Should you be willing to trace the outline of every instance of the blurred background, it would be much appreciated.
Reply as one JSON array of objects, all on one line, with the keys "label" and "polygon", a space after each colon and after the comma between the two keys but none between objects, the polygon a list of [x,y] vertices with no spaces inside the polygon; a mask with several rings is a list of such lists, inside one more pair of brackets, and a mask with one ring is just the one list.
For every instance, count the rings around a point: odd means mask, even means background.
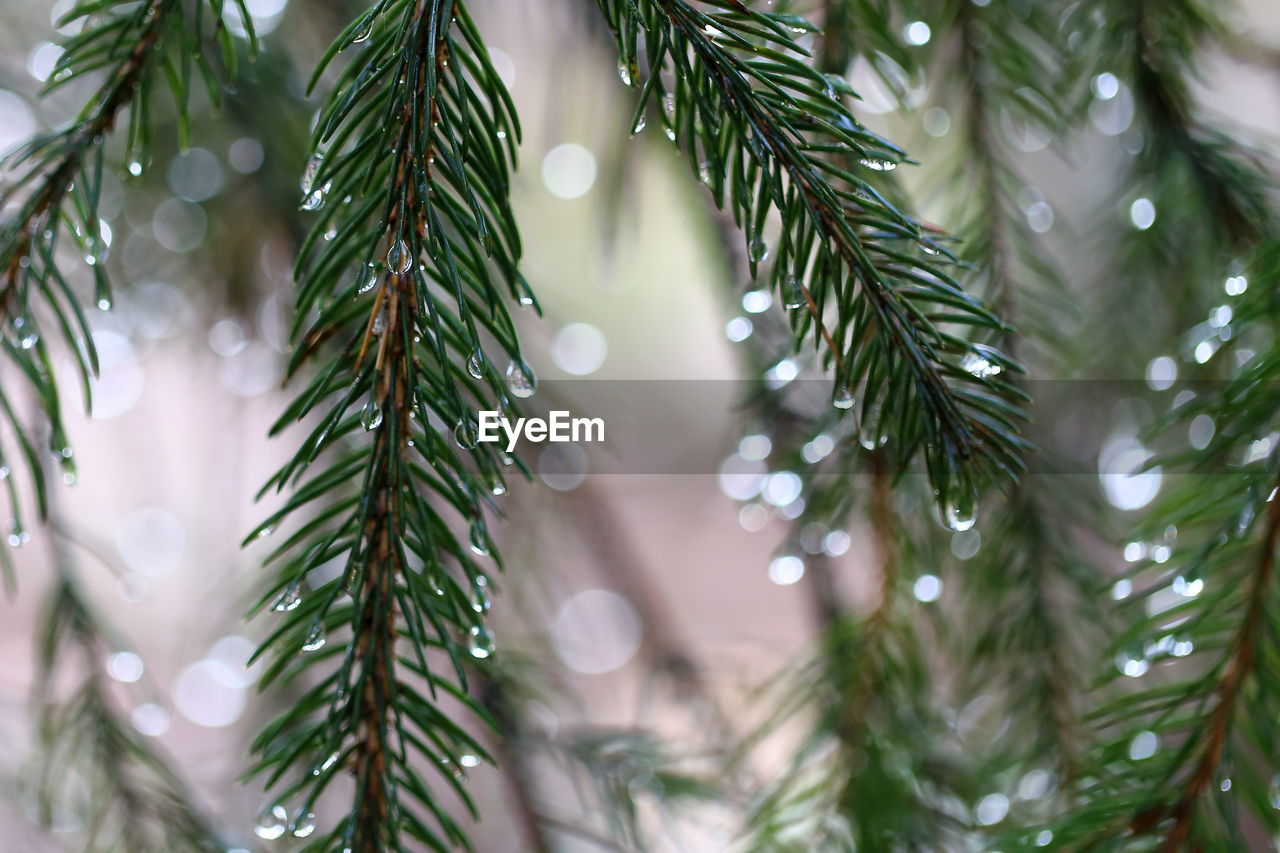
[{"label": "blurred background", "polygon": [[[799,514],[797,475],[771,469],[749,413],[735,405],[741,379],[770,354],[750,351],[777,307],[748,282],[742,248],[659,128],[628,137],[635,93],[620,84],[610,40],[586,1],[476,3],[473,8],[525,126],[514,199],[525,242],[524,271],[545,309],[523,317],[528,363],[569,400],[583,382],[606,380],[707,380],[706,404],[672,407],[668,431],[689,470],[595,474],[584,457],[557,451],[531,457],[536,476],[503,499],[508,519],[493,529],[508,569],[495,583],[493,612],[501,667],[518,671],[516,697],[529,745],[498,770],[485,766],[465,770],[484,817],[474,836],[480,851],[526,850],[523,804],[536,798],[560,851],[619,849],[603,801],[613,784],[641,794],[668,760],[691,780],[714,765],[700,762],[768,716],[767,688],[805,649],[819,627],[803,576],[809,556],[820,556],[854,603],[876,582],[865,526],[815,531],[795,551],[787,520]],[[265,845],[253,829],[266,802],[256,782],[241,783],[248,743],[282,697],[259,698],[244,663],[267,626],[243,618],[261,581],[262,545],[238,543],[272,508],[253,496],[290,448],[265,434],[287,400],[280,387],[290,312],[293,250],[306,225],[295,191],[318,98],[303,98],[304,74],[351,15],[350,3],[248,0],[263,47],[222,116],[198,107],[192,149],[180,153],[164,142],[139,177],[117,168],[104,196],[116,303],[90,317],[102,363],[91,417],[70,417],[76,482],[54,487],[54,520],[12,551],[17,583],[0,608],[0,850],[37,852],[77,849],[78,816],[69,807],[42,830],[28,783],[37,754],[31,711],[39,627],[57,541],[64,543],[95,609],[115,633],[102,663],[122,714],[165,753],[230,839],[247,851]],[[1028,183],[1022,201],[1029,226],[1052,247],[1077,300],[1097,299],[1109,285],[1099,266],[1098,210],[1119,211],[1139,229],[1146,210],[1114,195],[1131,141],[1132,96],[1122,82],[1095,78],[1088,119],[1066,150],[1010,122],[1006,128]],[[1084,478],[1119,528],[1158,494],[1160,473],[1132,474],[1146,453],[1116,442],[1151,416],[1141,394],[1158,390],[1173,361],[1157,351],[1087,365],[1091,378],[1138,380],[1139,393],[1073,414],[1059,448],[1081,459],[1127,457]],[[1234,19],[1241,51],[1203,56],[1197,97],[1207,112],[1274,152],[1280,125],[1280,9],[1267,0],[1248,0]],[[69,7],[0,0],[0,153],[73,115],[85,91],[75,87],[37,98],[57,56],[55,21]],[[855,113],[927,165],[898,170],[926,219],[954,228],[927,166],[947,156],[952,118],[927,73],[901,80],[908,104],[885,83],[885,71],[859,59],[850,70]],[[727,850],[735,824],[723,803],[664,808],[636,795],[650,850]],[[951,575],[981,547],[981,522],[974,532],[938,531],[937,556],[911,565],[916,597],[925,604],[947,600]],[[743,771],[767,776],[789,748],[784,740],[755,754]],[[641,779],[624,766],[629,754],[662,749]],[[932,33],[910,21],[904,43],[924,48]],[[1118,549],[1097,547],[1103,566],[1122,561]],[[534,743],[558,745],[577,758],[568,760]]]}]

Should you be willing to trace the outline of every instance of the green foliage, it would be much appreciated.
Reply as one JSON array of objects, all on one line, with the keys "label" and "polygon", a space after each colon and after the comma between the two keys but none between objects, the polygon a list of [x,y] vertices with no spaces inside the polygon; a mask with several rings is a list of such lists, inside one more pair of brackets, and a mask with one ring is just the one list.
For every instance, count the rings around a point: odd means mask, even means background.
[{"label": "green foliage", "polygon": [[837,97],[848,83],[812,68],[793,33],[814,28],[796,16],[752,10],[734,2],[707,3],[707,11],[679,0],[632,3],[601,0],[601,7],[619,42],[621,77],[641,87],[634,127],[640,129],[649,103],[661,103],[664,129],[709,188],[718,206],[728,207],[744,232],[753,276],[770,253],[768,241],[778,219],[777,251],[768,271],[770,285],[785,304],[796,307],[793,320],[800,347],[807,336],[836,374],[836,397],[855,394],[861,433],[896,436],[891,453],[900,467],[923,452],[935,490],[947,501],[972,504],[975,483],[991,471],[1013,476],[1020,467],[1016,396],[1003,381],[971,373],[964,358],[984,358],[1014,367],[996,352],[978,348],[950,330],[957,327],[1000,329],[1001,322],[958,286],[937,261],[947,256],[938,238],[884,198],[873,185],[874,176],[905,161],[902,150],[858,124]]},{"label": "green foliage", "polygon": [[[299,252],[297,310],[290,375],[304,385],[275,430],[306,420],[310,429],[298,452],[266,486],[293,494],[254,535],[294,523],[267,561],[276,567],[275,582],[258,607],[278,612],[280,622],[259,652],[270,660],[264,683],[300,680],[305,696],[258,737],[259,771],[293,813],[290,830],[301,838],[314,832],[313,806],[322,791],[347,770],[355,777],[351,811],[309,841],[307,849],[360,851],[467,846],[467,838],[422,773],[433,768],[464,804],[473,809],[460,768],[488,756],[462,724],[460,708],[483,720],[483,708],[467,695],[466,668],[490,656],[494,645],[485,624],[491,568],[476,557],[495,561],[484,516],[514,459],[475,439],[475,409],[515,410],[511,397],[529,396],[535,380],[521,359],[506,301],[533,302],[516,269],[520,248],[506,197],[519,127],[466,8],[453,2],[380,2],[356,19],[336,40],[316,71],[313,85],[347,48],[351,52],[317,121],[314,153],[304,173],[302,208],[316,213],[316,222]],[[492,358],[499,353],[512,359],[504,375]]]},{"label": "green foliage", "polygon": [[[123,149],[131,174],[141,174],[150,152],[153,103],[157,89],[168,88],[177,110],[180,144],[188,144],[187,108],[193,88],[202,82],[212,102],[219,102],[222,82],[235,76],[237,53],[223,19],[225,0],[148,0],[144,3],[91,0],[77,4],[59,21],[61,26],[80,24],[79,32],[66,38],[45,92],[68,86],[93,74],[103,78],[76,117],[65,127],[37,136],[8,157],[4,165],[19,175],[0,197],[0,205],[14,206],[0,227],[0,347],[29,385],[49,423],[50,450],[60,462],[65,480],[75,481],[75,464],[63,427],[49,344],[58,335],[75,357],[87,409],[90,404],[90,379],[99,366],[80,299],[62,268],[67,252],[82,258],[95,282],[94,302],[104,310],[111,306],[111,291],[104,267],[111,233],[97,215],[105,163],[104,143],[124,112],[129,116]],[[0,411],[11,426],[16,446],[0,450],[0,469],[8,476],[11,458],[21,457],[33,476],[40,516],[47,510],[42,455],[16,412],[12,389],[0,390]],[[28,538],[18,514],[18,493],[13,478],[6,482],[15,517],[9,536],[10,544],[20,544]],[[240,0],[235,0],[243,20],[250,20]]]},{"label": "green foliage", "polygon": [[[127,716],[118,709],[104,678],[108,633],[84,599],[77,580],[64,565],[53,586],[43,622],[36,701],[39,730],[39,765],[34,774],[40,816],[45,825],[71,826],[82,850],[88,853],[115,851],[219,851],[227,849],[196,809],[190,792],[170,768],[166,759],[136,733]],[[54,679],[69,672],[68,659],[75,656],[81,670],[73,688],[63,696],[53,688]]]}]

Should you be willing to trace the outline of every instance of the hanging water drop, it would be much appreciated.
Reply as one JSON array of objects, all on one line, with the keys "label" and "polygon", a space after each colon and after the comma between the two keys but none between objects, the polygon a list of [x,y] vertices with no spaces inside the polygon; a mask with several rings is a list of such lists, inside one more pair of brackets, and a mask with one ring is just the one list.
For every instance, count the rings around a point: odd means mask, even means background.
[{"label": "hanging water drop", "polygon": [[491,599],[487,587],[488,583],[486,578],[482,574],[473,579],[472,588],[471,605],[474,612],[481,614],[489,611],[491,607]]},{"label": "hanging water drop", "polygon": [[505,374],[507,386],[511,394],[519,398],[529,398],[535,393],[537,384],[536,377],[527,367],[516,360],[512,360],[507,367]]},{"label": "hanging water drop", "polygon": [[316,829],[316,821],[314,813],[308,812],[304,814],[300,813],[294,820],[292,831],[292,835],[296,838],[304,838],[308,837],[314,833]]},{"label": "hanging water drop", "polygon": [[359,285],[357,291],[360,295],[372,290],[378,284],[378,270],[377,265],[373,263],[366,264],[364,276]]},{"label": "hanging water drop", "polygon": [[482,626],[477,625],[470,628],[469,633],[469,652],[475,659],[487,659],[492,655],[495,649],[495,645],[492,635]]},{"label": "hanging water drop", "polygon": [[851,387],[846,383],[842,383],[837,387],[833,397],[833,406],[838,409],[847,410],[853,407],[855,400],[855,396]]},{"label": "hanging water drop", "polygon": [[318,619],[311,626],[301,647],[303,652],[311,652],[319,650],[325,645],[327,640],[325,628],[322,620]]},{"label": "hanging water drop", "polygon": [[633,136],[642,132],[647,127],[647,119],[642,113],[636,120],[631,132]]},{"label": "hanging water drop", "polygon": [[709,186],[712,182],[713,176],[713,164],[709,161],[705,161],[699,165],[699,177],[702,183]]},{"label": "hanging water drop", "polygon": [[302,603],[302,598],[298,582],[294,581],[285,589],[272,605],[271,609],[275,612],[287,612],[295,610]]},{"label": "hanging water drop", "polygon": [[617,66],[617,71],[620,81],[626,86],[631,88],[634,84],[634,79],[629,65],[624,62],[619,62]]},{"label": "hanging water drop", "polygon": [[484,524],[480,520],[472,523],[469,536],[470,546],[472,552],[479,556],[489,556],[490,552],[488,544],[488,539]]},{"label": "hanging water drop", "polygon": [[308,212],[313,212],[323,208],[325,201],[325,192],[328,186],[314,190],[306,195],[300,207],[301,210]]},{"label": "hanging water drop", "polygon": [[949,497],[944,503],[941,510],[942,523],[948,528],[956,532],[964,532],[973,528],[976,521],[976,509],[975,502],[971,495]]},{"label": "hanging water drop", "polygon": [[784,279],[782,290],[784,308],[790,310],[801,308],[806,304],[803,287],[799,278],[795,276],[788,276]]},{"label": "hanging water drop", "polygon": [[361,415],[361,424],[366,431],[370,431],[378,428],[383,423],[383,413],[380,405],[376,400],[370,399],[363,408]]},{"label": "hanging water drop", "polygon": [[306,195],[311,193],[324,158],[322,153],[316,151],[308,160],[304,167],[304,170],[300,180],[301,191]]},{"label": "hanging water drop", "polygon": [[398,274],[404,274],[412,268],[413,258],[408,246],[403,240],[397,240],[390,248],[387,255],[387,263],[391,270]]},{"label": "hanging water drop", "polygon": [[368,19],[364,24],[354,35],[352,39],[352,44],[357,44],[362,43],[368,40],[373,30],[375,15],[370,15]]},{"label": "hanging water drop", "polygon": [[10,546],[16,548],[22,546],[29,540],[29,536],[19,519],[15,517],[10,524],[10,531],[7,540]]},{"label": "hanging water drop", "polygon": [[492,487],[491,491],[494,496],[501,496],[506,495],[507,489],[503,483],[497,482]]},{"label": "hanging water drop", "polygon": [[461,419],[457,424],[454,431],[455,441],[460,448],[466,450],[472,450],[477,446],[478,440],[478,431],[475,423],[467,419]]},{"label": "hanging water drop", "polygon": [[254,829],[254,833],[260,838],[268,841],[278,839],[285,834],[288,817],[287,811],[280,805],[274,805],[264,811]]},{"label": "hanging water drop", "polygon": [[128,168],[129,174],[134,177],[138,177],[142,175],[144,169],[143,165],[140,161],[134,160],[129,163]]},{"label": "hanging water drop", "polygon": [[468,359],[467,364],[468,373],[475,379],[481,379],[484,377],[485,365],[485,358],[483,352],[480,348],[476,348],[471,354]]},{"label": "hanging water drop", "polygon": [[758,263],[767,259],[769,255],[769,248],[767,243],[763,238],[755,237],[750,241],[748,249],[749,259],[754,263]]}]

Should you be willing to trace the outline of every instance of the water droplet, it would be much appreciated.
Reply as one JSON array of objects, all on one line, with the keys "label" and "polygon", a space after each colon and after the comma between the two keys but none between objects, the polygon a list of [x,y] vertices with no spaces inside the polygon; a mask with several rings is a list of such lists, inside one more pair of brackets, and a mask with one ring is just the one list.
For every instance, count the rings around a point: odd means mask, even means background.
[{"label": "water droplet", "polygon": [[833,406],[838,409],[847,410],[852,408],[855,401],[855,397],[852,388],[846,383],[838,386],[833,397]]},{"label": "water droplet", "polygon": [[631,132],[633,136],[642,132],[647,127],[647,119],[642,113],[636,120]]},{"label": "water droplet", "polygon": [[471,605],[474,612],[479,613],[484,613],[489,611],[491,607],[491,599],[487,587],[487,579],[483,576],[477,576],[472,583]]},{"label": "water droplet", "polygon": [[302,603],[302,597],[299,584],[295,580],[286,588],[272,605],[271,609],[275,612],[286,612],[294,610]]},{"label": "water droplet", "polygon": [[476,768],[479,764],[479,757],[473,754],[463,754],[459,756],[459,764],[465,768]]},{"label": "water droplet", "polygon": [[364,276],[361,280],[356,291],[360,294],[364,294],[372,290],[377,285],[379,278],[377,265],[373,263],[368,263],[364,272]]},{"label": "water droplet", "polygon": [[316,829],[316,821],[314,813],[307,812],[296,817],[293,824],[292,835],[297,838],[304,838],[308,837],[314,833]]},{"label": "water droplet", "polygon": [[472,450],[477,446],[478,440],[478,430],[476,424],[469,419],[461,419],[457,424],[454,431],[455,441],[458,446],[465,450]]},{"label": "water droplet", "polygon": [[501,496],[506,494],[507,490],[504,484],[499,482],[494,484],[491,491],[494,496]]},{"label": "water droplet", "polygon": [[319,650],[326,644],[327,638],[324,624],[322,620],[317,619],[310,628],[302,646],[302,651],[307,652],[311,652]]},{"label": "water droplet", "polygon": [[257,836],[265,840],[275,840],[285,835],[288,816],[287,812],[281,805],[274,805],[263,812],[254,830]]},{"label": "water droplet", "polygon": [[886,172],[896,170],[897,164],[891,161],[875,159],[860,159],[861,165],[876,171],[882,171]]},{"label": "water droplet", "polygon": [[97,306],[100,310],[105,311],[109,311],[111,307],[111,301],[106,298],[101,298],[97,300]]},{"label": "water droplet", "polygon": [[964,532],[973,528],[976,521],[976,501],[971,493],[966,492],[958,495],[949,496],[943,504],[941,511],[942,522],[947,528],[957,532]]},{"label": "water droplet", "polygon": [[488,539],[483,522],[477,521],[472,523],[469,536],[471,549],[477,556],[487,556],[491,553],[488,544]]},{"label": "water droplet", "polygon": [[326,191],[329,185],[322,188],[314,190],[306,195],[300,207],[302,211],[312,212],[323,208],[326,198]]},{"label": "water droplet", "polygon": [[318,776],[331,768],[336,764],[340,757],[340,753],[336,751],[328,756],[323,763],[313,768],[312,773],[313,776]]},{"label": "water droplet", "polygon": [[634,79],[630,68],[625,62],[619,62],[617,66],[617,71],[619,78],[624,85],[630,87],[634,85]]},{"label": "water droplet", "polygon": [[469,357],[467,363],[468,372],[473,378],[480,379],[484,377],[485,365],[485,358],[483,352],[480,348],[476,348]]},{"label": "water droplet", "polygon": [[713,164],[709,161],[705,161],[699,165],[699,177],[702,183],[708,185],[712,184],[713,174]]},{"label": "water droplet", "polygon": [[373,29],[375,16],[370,15],[368,19],[364,24],[354,35],[352,39],[353,44],[363,43],[369,39]]},{"label": "water droplet", "polygon": [[528,367],[513,359],[507,367],[505,374],[507,387],[511,394],[519,398],[529,398],[535,393],[537,384],[536,377]]},{"label": "water droplet", "polygon": [[767,259],[769,255],[769,248],[767,242],[759,236],[751,240],[748,247],[748,252],[750,260],[754,263],[758,263]]},{"label": "water droplet", "polygon": [[387,258],[387,264],[394,273],[403,274],[411,269],[413,262],[413,258],[408,246],[403,240],[397,240],[388,251]]},{"label": "water droplet", "polygon": [[482,626],[477,625],[470,628],[469,633],[469,652],[474,658],[481,659],[489,658],[495,650],[495,645],[492,635]]},{"label": "water droplet", "polygon": [[139,161],[135,160],[130,162],[128,166],[128,170],[129,174],[135,177],[138,177],[142,175],[144,168],[143,164]]},{"label": "water droplet", "polygon": [[25,350],[30,350],[39,342],[39,336],[33,332],[21,338],[19,342],[20,347]]},{"label": "water droplet", "polygon": [[804,307],[806,303],[804,292],[800,279],[794,276],[787,276],[783,282],[782,291],[784,308],[791,310]]},{"label": "water droplet", "polygon": [[370,431],[378,428],[383,423],[383,412],[377,400],[370,399],[363,408],[361,415],[361,422],[364,429]]},{"label": "water droplet", "polygon": [[311,193],[324,158],[322,153],[316,151],[308,160],[304,167],[304,170],[300,180],[300,187],[304,195]]},{"label": "water droplet", "polygon": [[18,518],[15,517],[10,524],[10,531],[7,538],[8,544],[12,547],[20,547],[29,541],[29,535]]},{"label": "water droplet", "polygon": [[662,101],[664,112],[669,116],[675,115],[676,101],[674,93],[669,92],[664,95]]},{"label": "water droplet", "polygon": [[256,535],[256,538],[265,538],[271,535],[274,531],[275,527],[269,525],[259,529]]},{"label": "water droplet", "polygon": [[976,378],[988,378],[996,376],[1003,372],[1003,366],[994,363],[984,355],[978,352],[971,351],[965,353],[960,362],[960,368]]}]

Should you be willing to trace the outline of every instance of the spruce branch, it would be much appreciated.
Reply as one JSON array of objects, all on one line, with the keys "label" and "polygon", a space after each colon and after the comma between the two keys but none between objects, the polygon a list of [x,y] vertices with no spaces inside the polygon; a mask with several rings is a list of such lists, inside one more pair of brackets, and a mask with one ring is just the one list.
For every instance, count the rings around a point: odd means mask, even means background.
[{"label": "spruce branch", "polygon": [[[535,381],[521,359],[504,296],[533,302],[516,269],[520,246],[506,196],[519,126],[466,7],[448,0],[383,1],[362,14],[337,38],[312,78],[314,84],[345,48],[358,53],[341,72],[316,125],[314,153],[303,175],[303,209],[317,212],[317,222],[299,252],[297,314],[289,376],[312,375],[275,430],[305,418],[315,423],[296,455],[267,484],[294,494],[254,535],[296,518],[298,526],[270,556],[277,579],[258,607],[282,612],[282,623],[258,652],[272,660],[263,684],[325,671],[298,706],[286,712],[257,739],[258,767],[283,803],[299,800],[288,829],[302,838],[316,831],[313,804],[338,773],[348,769],[355,780],[350,807],[312,846],[381,852],[418,844],[437,850],[469,843],[422,774],[431,766],[474,814],[463,770],[488,756],[456,719],[459,706],[480,723],[489,720],[480,703],[468,695],[466,669],[493,654],[492,638],[485,624],[490,581],[477,556],[496,560],[483,511],[504,490],[502,469],[514,460],[476,441],[476,408],[515,410],[510,398],[531,395]],[[505,380],[486,354],[482,332],[512,359]],[[335,565],[339,577],[317,580],[316,569]]]},{"label": "spruce branch", "polygon": [[[77,4],[60,19],[60,26],[82,21],[81,31],[65,40],[45,93],[103,71],[104,78],[69,125],[35,137],[12,153],[3,164],[18,175],[0,196],[0,205],[13,207],[0,227],[0,326],[5,331],[0,346],[29,384],[49,423],[50,447],[62,466],[64,479],[75,480],[75,464],[66,439],[45,324],[57,330],[76,359],[87,410],[90,404],[90,377],[98,371],[98,360],[81,302],[63,268],[67,240],[88,267],[95,283],[94,303],[105,311],[111,306],[111,291],[105,268],[111,231],[97,214],[105,164],[105,140],[126,110],[129,116],[125,153],[131,174],[141,174],[151,143],[151,100],[161,74],[177,106],[180,140],[185,146],[193,68],[203,78],[213,103],[220,101],[219,82],[236,74],[237,49],[223,22],[224,0],[148,0],[144,2],[96,0]],[[47,504],[43,468],[27,427],[18,420],[11,391],[0,392],[0,404],[34,482],[39,514],[45,515]],[[9,541],[19,545],[28,538],[19,518],[17,489],[11,479],[8,484],[15,515]],[[210,40],[220,49],[221,68],[216,68],[205,48]],[[245,22],[250,19],[242,0],[234,0]],[[9,472],[5,454],[0,450],[0,467]]]},{"label": "spruce branch", "polygon": [[1263,352],[1251,354],[1246,343],[1232,343],[1227,349],[1241,351],[1243,364],[1231,377],[1200,385],[1200,392],[1157,425],[1164,435],[1202,415],[1215,424],[1214,436],[1203,449],[1169,450],[1159,461],[1165,472],[1187,473],[1145,520],[1130,546],[1135,562],[1113,591],[1130,617],[1128,628],[1116,638],[1113,678],[1143,679],[1141,690],[1116,690],[1089,715],[1099,738],[1086,766],[1097,769],[1082,787],[1070,813],[1049,829],[1060,849],[1111,849],[1119,838],[1133,839],[1134,850],[1234,849],[1243,845],[1242,827],[1249,820],[1271,834],[1280,828],[1271,799],[1274,787],[1276,743],[1271,731],[1279,709],[1276,703],[1280,638],[1274,629],[1277,603],[1274,569],[1280,525],[1276,496],[1280,481],[1274,429],[1280,406],[1280,354],[1273,340],[1280,269],[1280,248],[1273,243],[1261,248],[1248,271],[1250,288],[1235,301],[1235,331],[1254,345],[1265,341]]},{"label": "spruce branch", "polygon": [[[642,84],[636,130],[650,100],[662,104],[664,128],[708,185],[717,204],[728,207],[746,234],[753,275],[767,257],[772,215],[781,220],[777,255],[769,271],[771,285],[786,303],[804,307],[795,321],[799,347],[809,334],[836,375],[837,394],[857,393],[865,432],[895,435],[894,460],[901,466],[922,450],[935,488],[945,500],[968,500],[976,482],[992,471],[1014,476],[1022,444],[1016,435],[1010,394],[1000,381],[973,375],[960,364],[973,347],[940,324],[999,329],[1002,324],[927,257],[944,252],[932,233],[884,199],[869,178],[905,160],[900,149],[857,124],[836,96],[848,84],[811,68],[792,31],[813,29],[802,18],[753,10],[731,0],[694,6],[679,0],[651,0],[637,4],[601,0],[601,7],[618,40],[623,80]],[[846,169],[839,161],[847,156],[861,163]],[[640,81],[639,62],[644,58],[648,76]]]}]

